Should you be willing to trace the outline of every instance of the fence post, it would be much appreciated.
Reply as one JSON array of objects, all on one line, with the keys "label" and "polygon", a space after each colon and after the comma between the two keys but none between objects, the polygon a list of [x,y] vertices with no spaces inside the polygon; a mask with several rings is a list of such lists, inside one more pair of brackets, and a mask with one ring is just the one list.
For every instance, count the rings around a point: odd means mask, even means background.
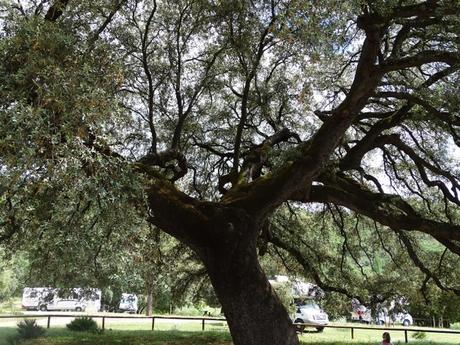
[{"label": "fence post", "polygon": [[50,326],[50,321],[51,317],[49,314],[47,322],[47,327],[49,330]]},{"label": "fence post", "polygon": [[152,327],[151,328],[153,332],[154,329],[155,321],[155,317],[152,317]]},{"label": "fence post", "polygon": [[202,331],[206,330],[205,329],[205,320],[203,317],[202,322]]},{"label": "fence post", "polygon": [[408,334],[407,329],[403,332],[405,332],[405,343],[408,343]]},{"label": "fence post", "polygon": [[355,328],[351,327],[351,338],[353,341],[354,337],[354,329]]},{"label": "fence post", "polygon": [[102,319],[102,330],[105,330],[105,316],[103,316]]}]

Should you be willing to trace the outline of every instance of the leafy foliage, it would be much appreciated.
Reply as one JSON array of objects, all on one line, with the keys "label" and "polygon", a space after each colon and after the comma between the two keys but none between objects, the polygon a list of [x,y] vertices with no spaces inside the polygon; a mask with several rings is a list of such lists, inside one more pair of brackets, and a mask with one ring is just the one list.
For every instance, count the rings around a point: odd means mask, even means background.
[{"label": "leafy foliage", "polygon": [[85,317],[79,317],[74,319],[68,324],[66,326],[69,330],[79,332],[98,332],[98,326],[96,322],[91,317],[87,317],[83,316]]},{"label": "leafy foliage", "polygon": [[292,282],[274,282],[276,283],[272,283],[272,285],[277,295],[280,299],[287,311],[288,311],[289,315],[293,315],[295,310],[294,302],[294,298],[292,292]]},{"label": "leafy foliage", "polygon": [[13,255],[8,255],[0,248],[0,302],[6,302],[19,294],[23,286],[28,267],[28,262],[25,255],[22,253],[18,252]]},{"label": "leafy foliage", "polygon": [[[245,295],[242,279],[254,280],[254,288],[268,304],[260,305],[285,325],[279,339],[295,338],[286,315],[271,293],[257,260],[256,242],[261,253],[270,250],[326,288],[348,297],[357,296],[374,306],[391,298],[392,290],[409,291],[418,287],[425,300],[433,286],[447,294],[460,295],[459,281],[460,235],[460,180],[458,167],[459,127],[459,7],[457,1],[267,1],[132,1],[57,2],[1,4],[0,90],[0,240],[13,250],[21,248],[29,253],[32,267],[47,267],[47,279],[65,284],[77,280],[83,285],[121,283],[133,286],[142,281],[150,296],[159,274],[146,268],[161,262],[164,244],[170,254],[179,247],[181,259],[193,263],[193,271],[178,264],[187,277],[182,287],[210,285],[203,277],[205,266],[225,308],[248,309],[246,313],[266,326],[255,329],[232,327],[248,334],[233,334],[240,338],[276,336],[271,323],[254,311],[257,299],[243,298],[236,304],[232,298]],[[158,228],[175,237],[181,244],[159,243]],[[235,312],[227,311],[230,323],[242,322]],[[139,262],[133,281],[123,278],[128,271],[134,271]],[[281,209],[287,202],[295,217]],[[72,258],[80,258],[80,270]],[[124,255],[134,248],[133,257]]]},{"label": "leafy foliage", "polygon": [[[327,293],[323,306],[333,318],[348,316],[351,310],[351,298],[358,298],[360,302],[371,308],[389,307],[392,301],[402,298],[409,303],[406,307],[415,318],[431,320],[432,316],[441,317],[455,322],[458,318],[457,298],[451,293],[437,289],[432,283],[424,283],[425,277],[414,267],[411,259],[398,237],[391,231],[341,209],[324,208],[313,216],[303,210],[292,207],[279,210],[272,219],[271,242],[277,246],[268,246],[268,255],[272,261],[280,263],[288,274],[302,275],[307,281],[314,281]],[[427,265],[433,265],[434,272],[440,259],[457,263],[458,257],[447,253],[432,240],[424,236],[414,236],[415,241],[429,250]],[[459,273],[457,264],[453,264],[452,269],[448,272],[443,273],[446,281],[454,282]],[[309,228],[308,232],[301,231],[302,228]]]},{"label": "leafy foliage", "polygon": [[17,335],[19,339],[32,339],[40,337],[45,334],[45,329],[37,324],[35,319],[25,319],[18,323]]}]

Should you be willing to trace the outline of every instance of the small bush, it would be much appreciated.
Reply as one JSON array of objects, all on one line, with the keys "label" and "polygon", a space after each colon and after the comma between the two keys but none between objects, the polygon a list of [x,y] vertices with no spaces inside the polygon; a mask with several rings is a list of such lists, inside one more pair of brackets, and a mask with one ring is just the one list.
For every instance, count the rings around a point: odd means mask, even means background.
[{"label": "small bush", "polygon": [[41,336],[45,333],[45,329],[42,327],[36,324],[36,320],[34,319],[26,319],[18,323],[18,330],[17,328],[18,333],[17,337],[20,339],[30,339],[37,338]]},{"label": "small bush", "polygon": [[72,331],[91,332],[98,332],[98,326],[97,324],[92,318],[88,317],[78,317],[80,318],[76,318],[66,325],[67,328]]},{"label": "small bush", "polygon": [[413,333],[412,337],[416,339],[421,340],[425,339],[427,336],[425,332],[421,331],[418,331]]}]

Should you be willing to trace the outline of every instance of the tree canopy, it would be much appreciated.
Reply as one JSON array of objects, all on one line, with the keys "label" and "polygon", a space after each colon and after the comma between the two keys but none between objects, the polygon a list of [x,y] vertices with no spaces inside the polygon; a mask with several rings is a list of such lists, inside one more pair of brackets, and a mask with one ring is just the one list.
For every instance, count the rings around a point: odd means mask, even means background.
[{"label": "tree canopy", "polygon": [[[37,244],[45,250],[49,242],[66,252],[83,256],[86,249],[110,251],[148,222],[190,247],[203,262],[228,320],[235,344],[298,344],[291,322],[258,264],[257,252],[270,244],[288,251],[320,283],[328,284],[328,274],[316,272],[314,256],[324,248],[320,245],[309,251],[302,248],[324,216],[338,229],[338,237],[319,232],[327,248],[341,242],[342,260],[322,257],[347,272],[348,257],[359,267],[358,251],[365,256],[368,247],[378,247],[388,264],[403,252],[424,277],[423,282],[460,295],[458,264],[460,252],[459,185],[459,61],[460,5],[457,0],[305,1],[156,0],[34,1],[2,1],[0,9],[0,227],[0,240],[12,248]],[[282,227],[284,215],[278,212],[286,203],[311,225]],[[366,247],[361,245],[360,233],[366,240]]]}]

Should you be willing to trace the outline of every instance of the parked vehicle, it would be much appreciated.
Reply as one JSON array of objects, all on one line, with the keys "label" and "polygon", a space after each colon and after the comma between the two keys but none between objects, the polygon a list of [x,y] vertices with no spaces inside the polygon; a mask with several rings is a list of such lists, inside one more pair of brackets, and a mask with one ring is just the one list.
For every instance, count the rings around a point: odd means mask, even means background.
[{"label": "parked vehicle", "polygon": [[296,301],[317,300],[324,298],[325,294],[321,288],[314,284],[310,283],[297,279],[292,281],[292,288],[294,300]]},{"label": "parked vehicle", "polygon": [[27,287],[23,289],[22,302],[22,308],[28,310],[39,310],[40,305],[43,304],[44,299],[47,294],[54,289],[46,287],[35,287],[33,288]]},{"label": "parked vehicle", "polygon": [[352,299],[352,305],[351,320],[354,321],[366,323],[371,323],[373,320],[377,325],[390,324],[401,324],[405,326],[413,325],[414,322],[412,316],[407,312],[399,308],[400,311],[396,311],[396,303],[392,301],[390,305],[390,310],[384,307],[379,309],[374,319],[372,317],[370,308],[367,307],[361,304],[357,299]]},{"label": "parked vehicle", "polygon": [[55,298],[49,302],[41,304],[39,308],[42,311],[72,311],[81,312],[86,310],[86,304],[82,301],[70,298]]},{"label": "parked vehicle", "polygon": [[[323,290],[316,285],[311,283],[305,282],[299,279],[281,275],[276,275],[271,279],[269,279],[270,284],[275,287],[275,288],[281,284],[286,285],[291,288],[292,304],[295,304],[296,308],[292,318],[293,322],[297,324],[302,323],[309,323],[319,331],[322,331],[329,321],[328,315],[322,310],[315,301],[321,299],[325,294]],[[301,325],[296,325],[297,331],[303,332],[305,326]]]},{"label": "parked vehicle", "polygon": [[[329,320],[327,313],[322,310],[313,300],[308,300],[305,304],[296,306],[296,311],[294,317],[294,323],[306,323],[314,325],[318,331],[322,331],[324,328],[324,326],[328,324]],[[305,326],[301,325],[296,327],[299,332],[303,332]]]},{"label": "parked vehicle", "polygon": [[119,308],[119,312],[137,313],[138,309],[138,299],[137,295],[129,293],[123,293],[120,301]]},{"label": "parked vehicle", "polygon": [[371,314],[371,310],[365,306],[360,303],[355,297],[352,301],[351,321],[365,323],[369,324],[372,320]]},{"label": "parked vehicle", "polygon": [[101,293],[100,289],[88,288],[59,289],[47,287],[39,287],[35,288],[23,288],[22,307],[27,310],[37,310],[44,311],[51,310],[55,311],[62,310],[77,311],[77,312],[86,310],[95,311],[99,311],[101,307]]},{"label": "parked vehicle", "polygon": [[380,325],[387,324],[401,324],[404,326],[410,326],[414,324],[413,318],[409,313],[405,312],[393,313],[389,313],[385,311],[380,311],[377,316],[376,320],[376,324]]},{"label": "parked vehicle", "polygon": [[76,290],[79,296],[80,300],[84,302],[86,307],[84,311],[91,312],[97,312],[102,310],[101,304],[102,294],[101,290],[94,288],[80,288],[76,289],[73,290]]}]

